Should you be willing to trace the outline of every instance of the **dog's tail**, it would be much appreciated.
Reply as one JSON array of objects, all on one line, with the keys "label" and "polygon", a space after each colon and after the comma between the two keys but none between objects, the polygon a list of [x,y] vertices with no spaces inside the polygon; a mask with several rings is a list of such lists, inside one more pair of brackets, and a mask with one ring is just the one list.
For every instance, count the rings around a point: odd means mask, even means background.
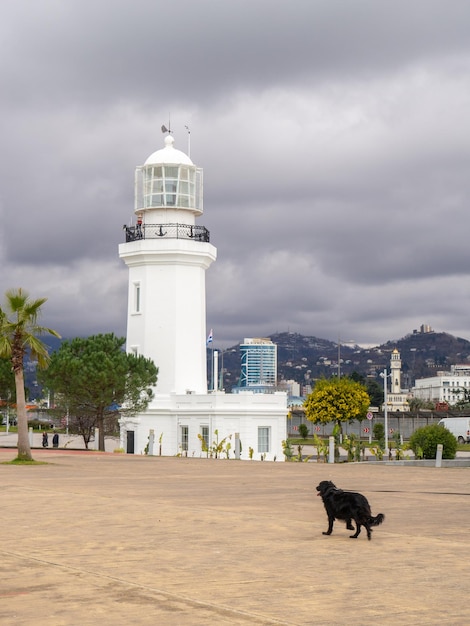
[{"label": "dog's tail", "polygon": [[385,516],[381,513],[380,512],[377,516],[369,518],[369,525],[372,526],[377,526],[383,523]]}]

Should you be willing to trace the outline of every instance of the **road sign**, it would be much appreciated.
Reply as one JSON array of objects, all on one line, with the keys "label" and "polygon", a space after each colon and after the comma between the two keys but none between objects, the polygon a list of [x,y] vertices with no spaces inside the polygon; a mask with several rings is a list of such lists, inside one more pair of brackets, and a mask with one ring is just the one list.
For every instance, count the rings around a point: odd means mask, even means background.
[{"label": "road sign", "polygon": [[373,418],[373,414],[370,412],[367,413],[367,418],[368,420],[372,420]]}]

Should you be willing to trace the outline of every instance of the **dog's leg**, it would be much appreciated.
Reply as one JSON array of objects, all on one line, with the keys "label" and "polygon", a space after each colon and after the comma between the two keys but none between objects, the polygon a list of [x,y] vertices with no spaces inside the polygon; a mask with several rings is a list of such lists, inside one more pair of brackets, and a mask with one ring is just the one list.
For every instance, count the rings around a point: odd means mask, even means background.
[{"label": "dog's leg", "polygon": [[371,534],[372,530],[368,524],[367,523],[363,525],[365,526],[367,532],[367,536],[368,540],[371,540]]},{"label": "dog's leg", "polygon": [[328,520],[328,529],[327,531],[322,533],[324,535],[329,535],[331,534],[333,529],[334,517],[329,517]]},{"label": "dog's leg", "polygon": [[351,522],[351,518],[350,518],[346,520],[346,528],[349,530],[355,530],[354,527]]},{"label": "dog's leg", "polygon": [[350,538],[357,538],[361,531],[361,524],[356,520],[354,520],[357,526],[355,534],[350,536]]}]

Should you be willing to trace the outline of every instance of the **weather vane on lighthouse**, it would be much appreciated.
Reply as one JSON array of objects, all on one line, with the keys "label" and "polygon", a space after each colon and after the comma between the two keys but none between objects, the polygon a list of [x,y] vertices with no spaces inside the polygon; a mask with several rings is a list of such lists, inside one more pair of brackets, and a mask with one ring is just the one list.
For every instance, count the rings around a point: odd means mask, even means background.
[{"label": "weather vane on lighthouse", "polygon": [[[190,138],[191,133],[190,129],[188,125],[184,125],[188,135],[188,150],[187,154],[190,159],[191,145],[191,136]],[[170,117],[169,116],[168,128],[166,125],[162,125],[161,128],[162,133],[168,133],[169,135],[173,133],[171,129],[170,121]]]},{"label": "weather vane on lighthouse", "polygon": [[166,133],[170,134],[172,133],[171,128],[170,113],[169,116],[168,127],[167,127],[164,125],[161,126],[161,129],[162,133]]}]

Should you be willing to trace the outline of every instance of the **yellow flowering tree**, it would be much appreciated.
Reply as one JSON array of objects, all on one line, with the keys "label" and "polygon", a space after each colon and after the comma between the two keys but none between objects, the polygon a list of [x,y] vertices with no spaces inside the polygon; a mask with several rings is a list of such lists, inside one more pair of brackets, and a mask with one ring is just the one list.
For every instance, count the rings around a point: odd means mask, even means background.
[{"label": "yellow flowering tree", "polygon": [[343,422],[361,421],[365,418],[370,404],[370,397],[363,385],[347,377],[342,378],[322,379],[317,381],[312,392],[306,399],[304,403],[305,412],[307,419],[315,423],[324,424],[334,422],[340,430]]}]

